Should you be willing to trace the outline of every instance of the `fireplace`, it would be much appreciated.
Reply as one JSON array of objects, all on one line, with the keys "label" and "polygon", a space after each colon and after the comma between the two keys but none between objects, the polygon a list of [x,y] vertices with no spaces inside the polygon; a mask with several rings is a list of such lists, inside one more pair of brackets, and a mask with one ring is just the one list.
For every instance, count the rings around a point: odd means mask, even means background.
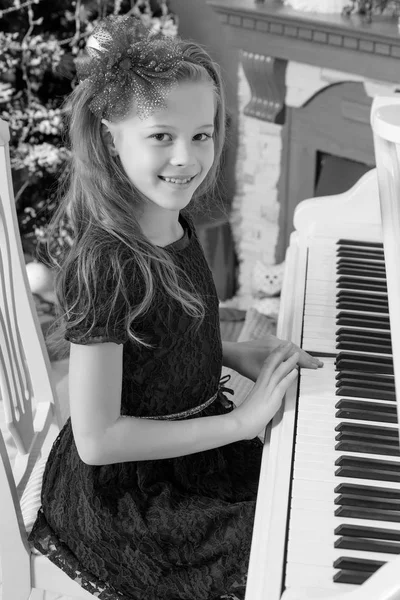
[{"label": "fireplace", "polygon": [[233,201],[231,222],[239,260],[237,304],[241,309],[251,306],[254,295],[252,271],[257,260],[268,266],[283,263],[292,227],[294,210],[301,200],[319,195],[327,196],[347,190],[375,163],[372,133],[369,120],[372,100],[375,95],[392,95],[400,85],[400,38],[395,20],[382,16],[369,23],[356,16],[349,19],[339,15],[326,15],[296,11],[275,0],[258,3],[253,0],[207,0],[219,16],[232,46],[239,53],[239,140],[236,193]]}]

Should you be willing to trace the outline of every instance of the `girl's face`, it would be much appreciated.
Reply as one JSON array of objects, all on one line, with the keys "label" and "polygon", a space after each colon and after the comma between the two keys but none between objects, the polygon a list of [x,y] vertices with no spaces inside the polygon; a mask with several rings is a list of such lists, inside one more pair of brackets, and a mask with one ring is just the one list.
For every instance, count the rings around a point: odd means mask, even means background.
[{"label": "girl's face", "polygon": [[166,100],[166,108],[155,111],[148,118],[142,119],[136,116],[131,116],[118,123],[107,123],[114,138],[114,145],[129,178],[134,185],[147,199],[142,205],[144,217],[155,216],[159,218],[167,217],[167,211],[178,211],[187,206],[196,190],[206,176],[213,163],[214,157],[214,142],[213,138],[216,101],[211,83],[203,82],[183,82],[172,89]]}]

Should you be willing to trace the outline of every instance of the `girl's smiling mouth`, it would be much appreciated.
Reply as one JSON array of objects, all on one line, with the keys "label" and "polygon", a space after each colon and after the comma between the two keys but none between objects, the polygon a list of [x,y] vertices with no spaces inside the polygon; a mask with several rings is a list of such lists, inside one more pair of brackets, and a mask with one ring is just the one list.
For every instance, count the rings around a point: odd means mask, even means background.
[{"label": "girl's smiling mouth", "polygon": [[197,176],[195,175],[191,177],[170,177],[158,176],[162,181],[176,185],[186,185],[190,183]]}]

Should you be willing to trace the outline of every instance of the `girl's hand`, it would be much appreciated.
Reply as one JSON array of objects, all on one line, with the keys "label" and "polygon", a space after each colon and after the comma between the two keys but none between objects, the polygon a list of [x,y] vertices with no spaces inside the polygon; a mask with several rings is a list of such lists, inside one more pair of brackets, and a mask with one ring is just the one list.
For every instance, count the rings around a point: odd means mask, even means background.
[{"label": "girl's hand", "polygon": [[275,349],[283,343],[289,344],[291,349],[291,353],[298,353],[298,366],[302,368],[307,368],[316,369],[323,366],[323,363],[306,352],[291,342],[285,342],[270,334],[268,337],[258,340],[236,343],[234,351],[235,355],[235,370],[252,381],[256,381],[260,374],[266,359],[271,353]]},{"label": "girl's hand", "polygon": [[273,417],[280,407],[283,398],[287,390],[297,377],[297,365],[299,358],[299,352],[293,352],[293,345],[288,342],[276,347],[264,362],[259,376],[254,387],[245,400],[234,410],[230,414],[236,421],[242,439],[252,439],[262,431]]}]

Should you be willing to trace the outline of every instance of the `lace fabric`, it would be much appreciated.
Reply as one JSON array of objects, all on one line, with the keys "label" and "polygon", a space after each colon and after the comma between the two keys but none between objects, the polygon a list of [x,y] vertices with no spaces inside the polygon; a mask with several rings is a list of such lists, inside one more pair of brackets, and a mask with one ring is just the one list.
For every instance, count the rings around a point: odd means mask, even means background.
[{"label": "lace fabric", "polygon": [[[88,466],[80,460],[74,441],[70,419],[55,442],[47,462],[43,480],[42,505],[30,536],[31,543],[84,588],[101,600],[214,600],[218,598],[243,598],[252,531],[262,447],[258,439],[239,442],[211,450],[177,458],[96,466]],[[97,323],[93,333],[96,340],[107,341],[110,337],[124,344],[121,415],[145,416],[186,411],[202,404],[216,392],[221,375],[222,357],[218,310],[218,300],[210,271],[190,220],[181,220],[187,231],[186,241],[171,245],[170,251],[201,293],[207,308],[206,317],[199,329],[189,327],[191,321],[178,306],[166,306],[166,299],[160,294],[155,305],[141,325],[143,331],[151,332],[152,349],[134,346],[114,324]],[[213,402],[201,412],[201,416],[224,414],[232,409],[232,404],[219,389],[220,402]],[[83,326],[81,331],[67,331],[66,336],[86,342]],[[187,418],[199,418],[196,413]]]}]

